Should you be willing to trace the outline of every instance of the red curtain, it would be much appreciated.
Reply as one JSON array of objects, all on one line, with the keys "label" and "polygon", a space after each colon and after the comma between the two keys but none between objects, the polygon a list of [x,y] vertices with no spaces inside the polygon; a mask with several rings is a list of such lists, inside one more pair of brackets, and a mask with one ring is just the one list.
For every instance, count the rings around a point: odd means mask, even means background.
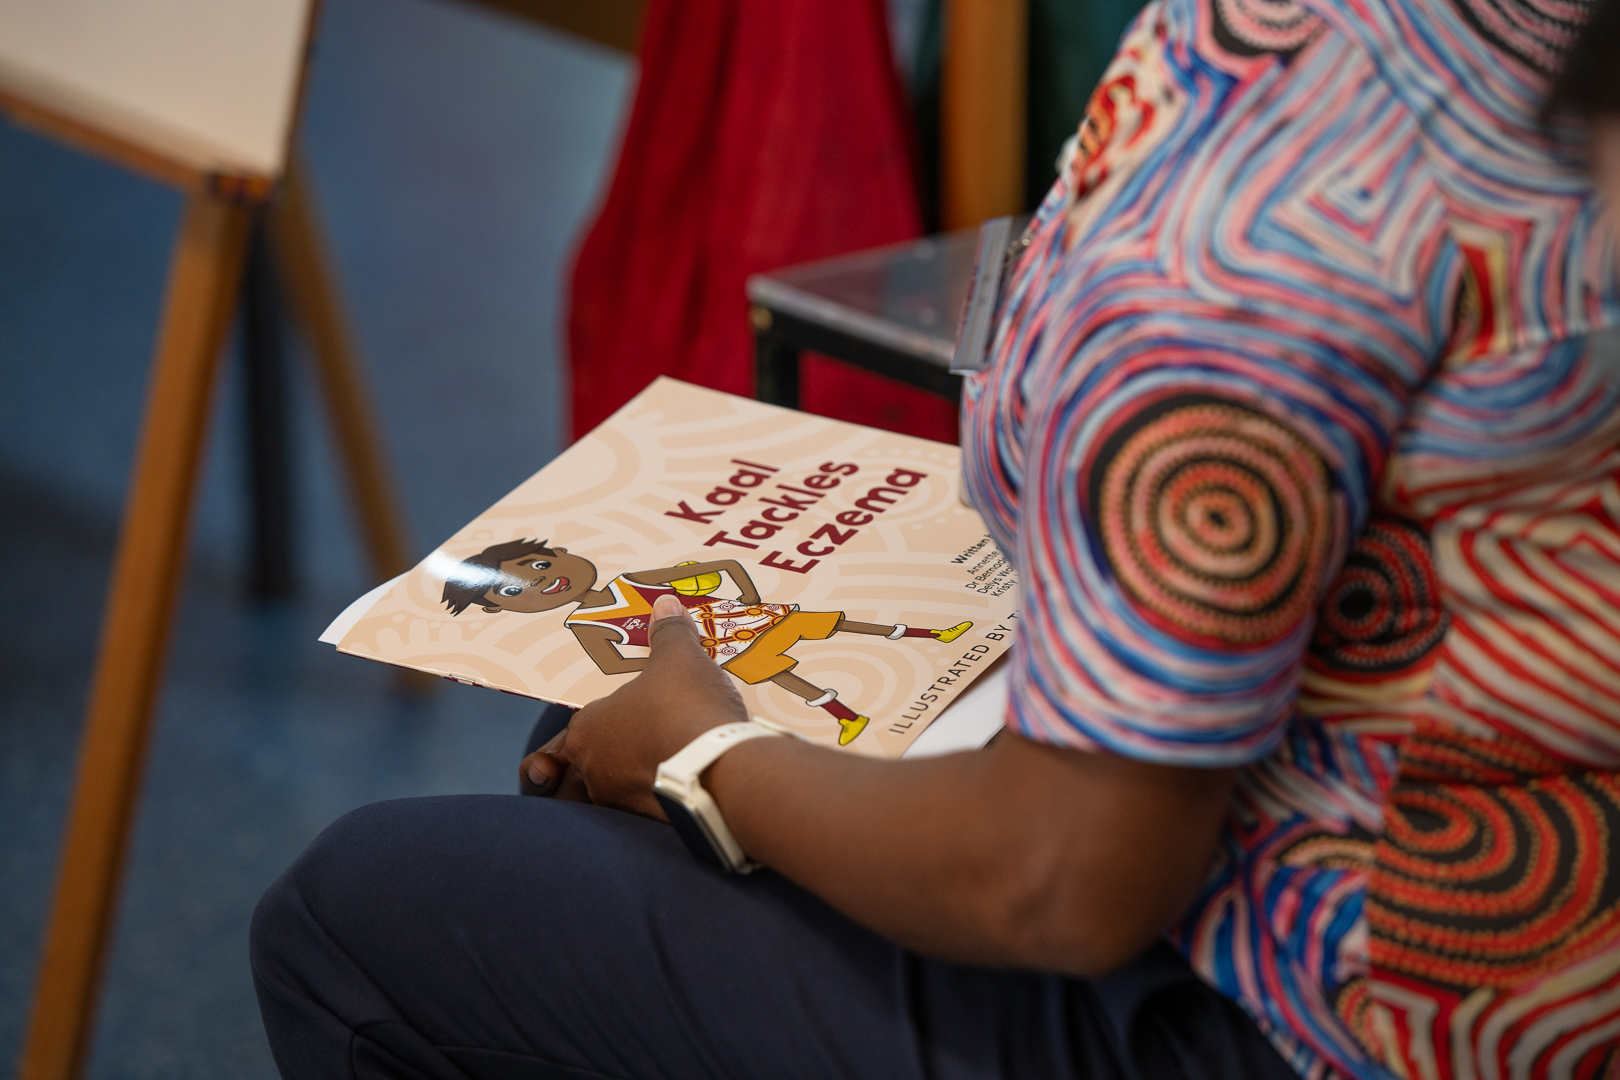
[{"label": "red curtain", "polygon": [[[754,388],[752,340],[743,285],[748,274],[918,236],[920,230],[903,98],[890,53],[883,0],[651,0],[644,25],[638,90],[612,185],[574,266],[569,326],[573,434],[585,434],[660,373],[750,397]],[[956,439],[954,408],[939,398],[827,360],[806,356],[801,404],[809,411],[947,441]]]}]

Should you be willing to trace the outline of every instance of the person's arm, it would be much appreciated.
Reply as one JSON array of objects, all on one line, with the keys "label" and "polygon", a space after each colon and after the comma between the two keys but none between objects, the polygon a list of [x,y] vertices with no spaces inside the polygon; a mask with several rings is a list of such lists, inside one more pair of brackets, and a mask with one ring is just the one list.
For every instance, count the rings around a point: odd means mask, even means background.
[{"label": "person's arm", "polygon": [[1608,203],[1607,218],[1618,251],[1620,248],[1620,113],[1609,113],[1592,119],[1591,166],[1597,187]]},{"label": "person's arm", "polygon": [[[935,955],[1091,975],[1122,962],[1172,921],[1210,863],[1235,770],[1269,755],[1286,736],[1318,604],[1368,515],[1411,397],[1452,338],[1448,309],[1466,267],[1437,229],[1446,207],[1421,160],[1403,174],[1402,217],[1427,230],[1392,254],[1379,237],[1318,215],[1303,235],[1293,211],[1262,210],[1240,161],[1295,139],[1300,153],[1268,208],[1312,206],[1319,183],[1343,184],[1343,151],[1313,109],[1257,119],[1219,96],[1179,97],[1159,6],[1150,3],[1109,73],[1110,103],[1128,111],[1064,170],[1072,205],[1050,200],[1016,268],[989,367],[965,381],[962,420],[968,494],[1020,574],[1019,638],[1009,662],[1009,729],[988,750],[928,762],[873,762],[780,740],[752,740],[720,759],[707,780],[745,850],[885,935]],[[653,769],[705,729],[743,716],[736,688],[690,644],[691,628],[663,619],[645,676],[579,713],[568,734],[525,766],[596,801],[654,815]],[[1331,99],[1350,123],[1380,106],[1375,88]],[[1206,138],[1220,138],[1222,167],[1210,170]],[[1301,67],[1336,90],[1336,69]],[[1162,101],[1137,98],[1132,85],[1162,89]],[[1109,132],[1129,133],[1132,149],[1108,144]]]},{"label": "person's arm", "polygon": [[[926,954],[966,962],[1097,975],[1131,959],[1186,905],[1211,857],[1232,780],[1232,771],[1168,767],[1040,745],[1008,732],[983,751],[912,762],[868,760],[784,738],[753,740],[724,755],[704,778],[745,851],[879,933]],[[530,790],[556,791],[655,817],[663,816],[650,792],[656,766],[709,727],[747,718],[734,684],[700,649],[690,620],[678,617],[678,601],[660,598],[646,673],[618,691],[581,709],[562,736],[523,762]]]},{"label": "person's arm", "polygon": [[745,851],[891,940],[928,955],[968,963],[1041,969],[1085,977],[1104,973],[1132,959],[1185,908],[1210,862],[1234,771],[1168,767],[1038,744],[1008,731],[983,751],[900,763],[855,758],[794,740],[753,740],[720,759],[706,781]]}]

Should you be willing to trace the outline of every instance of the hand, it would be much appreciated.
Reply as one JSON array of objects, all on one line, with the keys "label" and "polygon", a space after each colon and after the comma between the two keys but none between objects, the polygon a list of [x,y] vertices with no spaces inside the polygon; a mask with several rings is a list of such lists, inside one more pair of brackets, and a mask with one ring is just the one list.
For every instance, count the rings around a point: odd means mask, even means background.
[{"label": "hand", "polygon": [[676,598],[664,595],[655,602],[649,636],[651,650],[643,672],[610,695],[580,708],[564,731],[522,761],[519,778],[525,793],[608,805],[662,820],[664,816],[651,790],[657,767],[706,730],[749,718],[733,681],[701,648],[697,630]]}]

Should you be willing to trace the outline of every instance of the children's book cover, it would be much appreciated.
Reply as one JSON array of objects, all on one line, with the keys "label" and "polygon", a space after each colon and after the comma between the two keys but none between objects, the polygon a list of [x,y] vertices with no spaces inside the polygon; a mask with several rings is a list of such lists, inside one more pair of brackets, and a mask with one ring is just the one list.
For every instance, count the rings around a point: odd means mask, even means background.
[{"label": "children's book cover", "polygon": [[1014,571],[988,536],[979,515],[959,500],[959,453],[956,447],[822,418],[661,378],[388,587],[348,611],[325,636],[345,652],[532,697],[579,705],[611,692],[644,666],[652,604],[661,594],[678,596],[713,659],[737,680],[747,706],[813,740],[873,756],[897,757],[960,692],[1011,645],[1018,596]]}]

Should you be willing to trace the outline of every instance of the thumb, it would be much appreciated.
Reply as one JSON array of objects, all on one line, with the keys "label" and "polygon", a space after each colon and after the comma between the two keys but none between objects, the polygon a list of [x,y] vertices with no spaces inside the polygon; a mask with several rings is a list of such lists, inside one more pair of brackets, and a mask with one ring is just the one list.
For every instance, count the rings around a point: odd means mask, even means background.
[{"label": "thumb", "polygon": [[[653,622],[649,630],[649,640],[655,650],[669,647],[674,640],[673,633],[696,643],[696,628],[685,614],[685,607],[674,595],[666,594],[657,598],[652,609]],[[661,634],[665,639],[661,644],[657,641]]]},{"label": "thumb", "polygon": [[684,616],[685,607],[674,595],[665,593],[655,600],[652,610],[655,622],[670,618],[678,618]]},{"label": "thumb", "polygon": [[722,708],[739,713],[738,719],[747,719],[741,700],[733,680],[714,659],[704,646],[701,632],[677,598],[667,594],[658,598],[653,607],[654,620],[649,632],[650,655],[644,672],[668,703],[677,699],[700,703],[707,712]]},{"label": "thumb", "polygon": [[656,600],[652,608],[653,621],[649,630],[650,662],[657,662],[661,657],[663,663],[696,657],[709,661],[699,642],[698,629],[686,615],[686,608],[674,596],[666,594]]}]

